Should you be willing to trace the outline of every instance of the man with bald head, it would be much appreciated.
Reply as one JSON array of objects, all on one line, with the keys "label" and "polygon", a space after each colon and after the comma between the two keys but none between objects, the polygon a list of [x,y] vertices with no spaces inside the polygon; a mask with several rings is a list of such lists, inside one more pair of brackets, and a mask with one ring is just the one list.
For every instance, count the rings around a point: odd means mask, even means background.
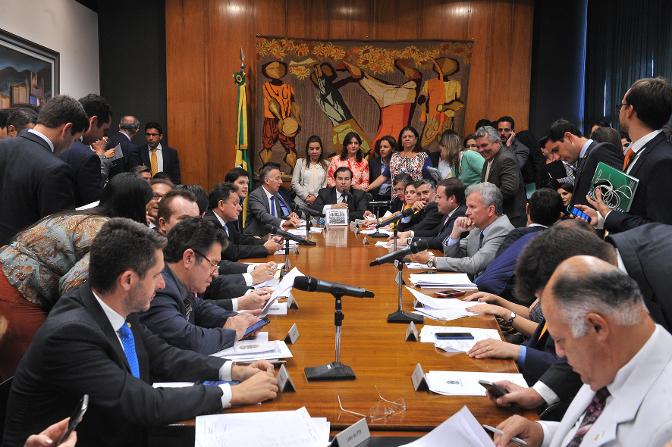
[{"label": "man with bald head", "polygon": [[557,355],[566,356],[568,362],[584,383],[560,422],[533,422],[516,415],[498,425],[504,434],[495,438],[496,445],[508,446],[512,436],[517,436],[525,440],[529,446],[631,445],[644,446],[660,446],[672,437],[672,409],[669,405],[672,395],[672,336],[650,318],[637,284],[614,266],[591,256],[575,256],[560,264],[544,289],[541,302],[550,333],[555,340]]},{"label": "man with bald head", "polygon": [[137,134],[140,127],[140,123],[137,117],[133,115],[125,115],[120,118],[118,126],[118,131],[113,133],[109,138],[106,149],[110,149],[119,146],[123,154],[123,158],[115,160],[114,164],[110,173],[110,177],[120,172],[124,172],[129,170],[134,166],[130,163],[137,158],[137,145],[133,143],[133,139]]}]

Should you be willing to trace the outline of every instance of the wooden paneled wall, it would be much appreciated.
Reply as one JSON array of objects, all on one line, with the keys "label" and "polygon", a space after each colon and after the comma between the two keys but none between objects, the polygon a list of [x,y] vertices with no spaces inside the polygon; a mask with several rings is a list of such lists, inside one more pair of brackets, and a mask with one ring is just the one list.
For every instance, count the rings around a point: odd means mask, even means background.
[{"label": "wooden paneled wall", "polygon": [[[167,125],[170,133],[170,145],[179,149],[183,181],[209,187],[222,180],[224,175],[234,164],[236,93],[231,74],[239,68],[239,51],[242,46],[249,66],[254,67],[254,35],[267,35],[322,39],[470,39],[475,41],[466,111],[466,129],[472,129],[476,121],[484,116],[493,119],[504,114],[514,116],[517,129],[526,129],[528,124],[533,18],[533,0],[483,0],[461,1],[433,0],[166,0]],[[250,140],[253,134],[255,104],[250,103]],[[250,86],[248,98],[254,98],[253,81],[255,75],[253,71],[247,81]]]}]

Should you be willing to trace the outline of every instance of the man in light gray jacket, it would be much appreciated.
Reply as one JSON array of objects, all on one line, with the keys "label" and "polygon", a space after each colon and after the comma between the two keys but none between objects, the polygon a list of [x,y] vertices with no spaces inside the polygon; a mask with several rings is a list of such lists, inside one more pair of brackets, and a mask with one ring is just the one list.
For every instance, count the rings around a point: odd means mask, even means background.
[{"label": "man in light gray jacket", "polygon": [[[414,256],[414,260],[436,266],[437,270],[462,272],[475,276],[484,270],[489,263],[494,259],[499,247],[508,233],[514,228],[507,217],[503,212],[503,198],[499,189],[493,184],[485,182],[472,185],[466,190],[466,202],[467,208],[465,216],[457,218],[450,235],[443,243],[445,257],[436,257],[427,251]],[[464,232],[469,232],[466,238],[459,237]]]}]

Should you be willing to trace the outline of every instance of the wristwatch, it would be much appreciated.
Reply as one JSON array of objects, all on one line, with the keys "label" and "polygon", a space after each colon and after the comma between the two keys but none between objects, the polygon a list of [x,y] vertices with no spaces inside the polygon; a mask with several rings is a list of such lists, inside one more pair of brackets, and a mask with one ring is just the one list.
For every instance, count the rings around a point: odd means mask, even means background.
[{"label": "wristwatch", "polygon": [[511,325],[516,317],[517,317],[517,315],[516,313],[512,311],[509,316],[509,320],[508,318],[507,322],[510,326]]},{"label": "wristwatch", "polygon": [[430,253],[429,256],[427,263],[427,266],[430,268],[434,268],[435,266],[435,255],[432,253]]}]

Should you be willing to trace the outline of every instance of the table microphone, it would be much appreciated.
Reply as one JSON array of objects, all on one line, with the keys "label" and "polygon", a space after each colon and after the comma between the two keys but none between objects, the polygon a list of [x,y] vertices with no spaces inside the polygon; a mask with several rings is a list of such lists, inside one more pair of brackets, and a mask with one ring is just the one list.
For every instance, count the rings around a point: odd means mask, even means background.
[{"label": "table microphone", "polygon": [[305,238],[280,229],[278,226],[268,224],[265,226],[265,230],[273,234],[281,236],[285,239],[292,240],[300,244],[300,245],[304,245],[315,246],[316,242],[305,239]]},{"label": "table microphone", "polygon": [[294,279],[293,287],[303,291],[314,292],[314,291],[331,293],[337,296],[344,296],[342,295],[365,298],[374,298],[374,293],[368,290],[361,288],[338,283],[333,283],[316,279],[308,276],[299,276]]},{"label": "table microphone", "polygon": [[370,263],[370,266],[375,266],[387,263],[390,263],[396,260],[401,259],[410,254],[414,254],[427,249],[428,245],[427,241],[420,239],[419,241],[413,242],[407,247],[403,249],[387,254],[376,259]]},{"label": "table microphone", "polygon": [[309,207],[297,203],[296,205],[295,203],[295,208],[300,211],[301,211],[307,215],[317,217],[325,217],[325,214],[319,211]]},{"label": "table microphone", "polygon": [[385,219],[381,220],[377,225],[376,223],[376,228],[380,228],[387,225],[394,223],[406,217],[411,216],[414,212],[412,208],[407,208],[406,210],[393,214]]}]

